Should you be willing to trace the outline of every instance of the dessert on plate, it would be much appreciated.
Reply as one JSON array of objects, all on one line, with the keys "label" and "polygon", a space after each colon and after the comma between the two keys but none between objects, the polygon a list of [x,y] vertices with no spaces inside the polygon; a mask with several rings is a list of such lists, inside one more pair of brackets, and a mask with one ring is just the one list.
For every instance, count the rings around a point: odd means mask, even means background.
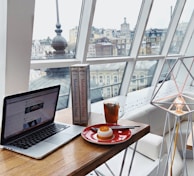
[{"label": "dessert on plate", "polygon": [[97,131],[97,136],[99,139],[106,140],[111,139],[113,136],[113,131],[109,126],[105,125],[101,126],[100,126]]}]

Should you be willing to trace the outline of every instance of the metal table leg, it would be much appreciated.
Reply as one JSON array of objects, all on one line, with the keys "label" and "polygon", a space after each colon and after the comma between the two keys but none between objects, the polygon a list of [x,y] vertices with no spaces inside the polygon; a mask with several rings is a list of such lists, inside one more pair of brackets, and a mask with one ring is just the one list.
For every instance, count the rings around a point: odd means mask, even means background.
[{"label": "metal table leg", "polygon": [[129,176],[131,171],[132,166],[135,154],[137,146],[138,141],[137,143],[136,141],[135,146],[136,147],[134,147],[132,156],[129,168],[128,175]]},{"label": "metal table leg", "polygon": [[[134,158],[137,146],[138,141],[137,143],[136,141],[135,146],[133,150],[132,157],[130,163],[128,172],[128,176],[129,176],[131,171]],[[123,158],[121,166],[121,168],[119,176],[122,176],[123,169],[124,167],[125,161],[127,154],[128,148],[126,148],[124,152]]]}]

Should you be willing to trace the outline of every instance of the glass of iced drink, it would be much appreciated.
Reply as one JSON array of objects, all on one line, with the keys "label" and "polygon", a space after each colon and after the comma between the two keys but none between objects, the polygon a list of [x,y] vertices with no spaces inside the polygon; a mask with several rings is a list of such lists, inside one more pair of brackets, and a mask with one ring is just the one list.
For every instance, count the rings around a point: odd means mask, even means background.
[{"label": "glass of iced drink", "polygon": [[117,124],[119,111],[119,107],[120,107],[118,102],[114,101],[104,101],[104,111],[105,119],[106,123],[110,123]]}]

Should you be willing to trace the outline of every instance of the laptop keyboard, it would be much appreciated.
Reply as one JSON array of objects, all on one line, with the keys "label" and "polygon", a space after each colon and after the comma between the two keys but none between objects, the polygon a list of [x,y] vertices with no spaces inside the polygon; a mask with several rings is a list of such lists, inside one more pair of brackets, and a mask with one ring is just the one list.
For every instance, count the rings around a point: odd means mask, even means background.
[{"label": "laptop keyboard", "polygon": [[57,124],[53,124],[49,126],[36,132],[37,133],[33,133],[29,135],[19,139],[9,144],[11,145],[16,146],[20,148],[26,149],[34,145],[51,136],[69,127],[68,125]]}]

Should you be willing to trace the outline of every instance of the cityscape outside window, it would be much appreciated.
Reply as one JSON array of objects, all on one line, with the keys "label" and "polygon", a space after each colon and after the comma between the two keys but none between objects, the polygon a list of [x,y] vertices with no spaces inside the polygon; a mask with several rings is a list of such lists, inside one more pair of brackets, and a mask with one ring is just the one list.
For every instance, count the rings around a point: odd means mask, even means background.
[{"label": "cityscape outside window", "polygon": [[140,78],[141,78],[140,81],[143,85],[144,81],[144,75],[141,75]]},{"label": "cityscape outside window", "polygon": [[171,43],[171,45],[169,49],[169,54],[175,54],[179,53],[182,43],[183,40],[186,32],[187,27],[189,23],[190,15],[191,17],[192,12],[193,11],[189,10],[193,5],[193,0],[187,0],[187,3],[186,3],[180,19],[179,21],[178,28],[177,26],[176,31],[174,35],[173,40]]},{"label": "cityscape outside window", "polygon": [[[82,0],[63,1],[59,1],[58,21],[57,18],[56,4],[50,0],[41,1],[36,1],[35,14],[34,22],[35,21],[33,37],[31,60],[43,60],[66,59],[74,59],[76,54],[76,44],[79,32],[79,22]],[[136,29],[136,25],[138,21],[138,17],[141,7],[142,0],[132,1],[124,0],[120,1],[116,0],[112,1],[102,0],[97,0],[93,22],[92,24],[90,38],[87,50],[87,59],[92,59],[108,57],[109,58],[130,56]],[[173,11],[176,4],[176,0],[168,0],[164,2],[160,0],[154,0],[153,6],[150,15],[139,50],[139,56],[151,56],[160,54],[167,34],[170,21],[172,17]],[[90,65],[91,98],[92,102],[93,102],[119,95],[120,88],[122,81],[126,65],[125,61],[111,64],[106,64]],[[30,89],[36,89],[59,83],[62,85],[62,89],[60,93],[60,99],[64,98],[63,103],[57,107],[60,108],[67,107],[70,88],[69,67],[65,67],[63,68],[31,69],[30,80]],[[149,61],[137,61],[135,67],[129,89],[129,92],[141,89],[150,86],[152,81],[153,77],[158,61],[154,60]],[[183,16],[179,23],[177,30],[174,35],[173,41],[170,48],[169,53],[178,53],[182,43],[188,22]],[[167,66],[174,63],[173,59],[169,59],[163,69],[159,82],[163,79],[169,70]],[[56,48],[56,42],[62,43],[62,48]],[[158,15],[158,9],[167,13],[162,15]],[[187,6],[191,5],[191,0],[190,0]],[[118,12],[118,7],[123,10]],[[185,14],[187,9],[185,9]],[[49,20],[44,20],[49,18]]]}]

